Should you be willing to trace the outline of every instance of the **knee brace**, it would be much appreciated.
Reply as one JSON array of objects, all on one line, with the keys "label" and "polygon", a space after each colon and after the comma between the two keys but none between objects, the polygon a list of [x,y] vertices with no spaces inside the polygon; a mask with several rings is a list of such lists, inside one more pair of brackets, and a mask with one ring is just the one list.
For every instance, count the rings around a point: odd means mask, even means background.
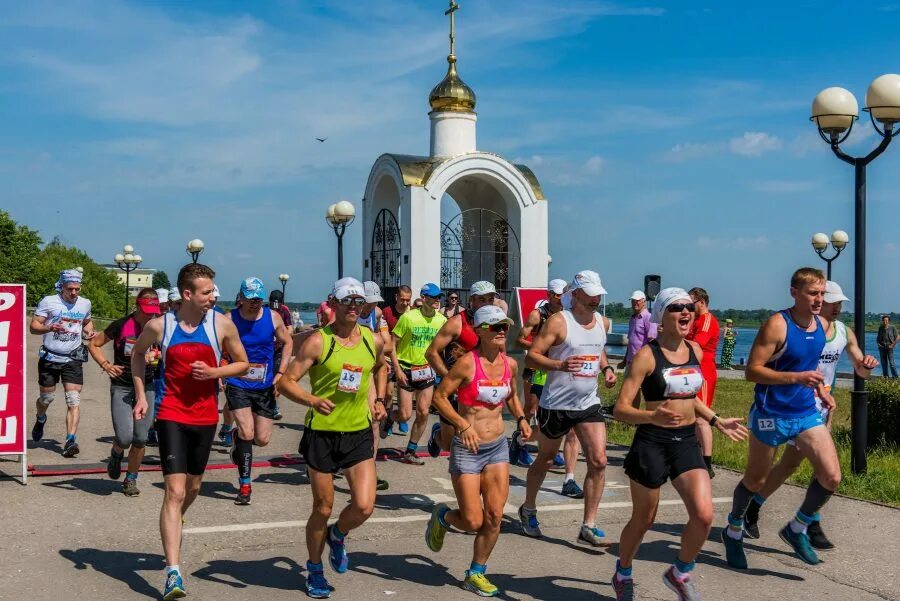
[{"label": "knee brace", "polygon": [[52,402],[53,402],[54,398],[54,392],[40,392],[38,401],[45,407],[49,407]]},{"label": "knee brace", "polygon": [[68,407],[78,407],[80,404],[80,391],[65,391],[65,397],[66,403]]}]

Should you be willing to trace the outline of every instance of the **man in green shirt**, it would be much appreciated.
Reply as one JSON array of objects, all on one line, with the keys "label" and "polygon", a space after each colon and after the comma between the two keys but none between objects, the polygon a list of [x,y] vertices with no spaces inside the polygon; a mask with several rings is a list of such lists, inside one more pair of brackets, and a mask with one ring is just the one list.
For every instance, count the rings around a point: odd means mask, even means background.
[{"label": "man in green shirt", "polygon": [[[373,511],[376,492],[376,477],[372,420],[380,420],[385,416],[384,397],[387,370],[382,369],[383,340],[358,324],[359,314],[365,302],[364,284],[353,278],[344,278],[335,282],[330,308],[334,311],[335,320],[306,338],[278,385],[278,391],[291,400],[309,407],[299,451],[306,460],[313,497],[313,508],[305,530],[309,558],[307,565],[307,594],[313,598],[328,598],[332,588],[324,576],[322,556],[326,542],[329,547],[329,563],[336,573],[346,573],[349,563],[345,542],[346,534],[363,524]],[[350,489],[350,500],[333,526],[327,526],[334,502],[334,474],[342,469]],[[311,389],[308,393],[298,383],[308,373]],[[370,401],[369,390],[371,380],[375,382],[376,394]]]},{"label": "man in green shirt", "polygon": [[438,311],[442,295],[440,287],[433,283],[426,283],[421,290],[422,306],[402,314],[392,331],[395,343],[395,351],[392,358],[399,391],[399,404],[382,423],[381,436],[385,437],[392,427],[394,421],[406,422],[411,417],[413,396],[416,402],[416,417],[411,429],[406,451],[402,459],[405,463],[424,466],[424,460],[416,455],[418,444],[426,427],[435,383],[435,375],[426,358],[426,351],[447,319]]}]

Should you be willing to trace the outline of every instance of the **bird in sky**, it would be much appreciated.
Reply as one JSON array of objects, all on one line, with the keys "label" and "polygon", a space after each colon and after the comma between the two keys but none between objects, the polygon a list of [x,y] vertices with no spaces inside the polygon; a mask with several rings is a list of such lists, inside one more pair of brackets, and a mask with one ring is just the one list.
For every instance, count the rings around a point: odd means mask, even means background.
[{"label": "bird in sky", "polygon": [[327,136],[326,138],[322,138],[316,137],[315,139],[320,142],[323,143],[327,140]]}]

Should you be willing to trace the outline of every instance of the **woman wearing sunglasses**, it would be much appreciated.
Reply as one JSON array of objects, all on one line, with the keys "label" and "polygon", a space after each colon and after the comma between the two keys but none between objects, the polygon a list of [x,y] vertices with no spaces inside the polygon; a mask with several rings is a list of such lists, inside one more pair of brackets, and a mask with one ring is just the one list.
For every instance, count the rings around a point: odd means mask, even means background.
[{"label": "woman wearing sunglasses", "polygon": [[[457,430],[451,446],[450,472],[460,509],[453,510],[441,503],[435,508],[427,527],[426,542],[431,551],[441,551],[446,532],[450,526],[460,531],[476,533],[472,563],[465,575],[464,588],[482,596],[497,596],[500,591],[485,576],[486,564],[499,535],[503,512],[509,494],[509,453],[502,414],[504,402],[519,424],[524,438],[530,438],[531,430],[519,401],[516,388],[517,363],[505,355],[507,335],[512,321],[498,306],[486,305],[475,312],[473,324],[479,340],[477,348],[459,358],[437,389],[433,401],[435,407]],[[458,396],[458,411],[454,409],[449,400],[454,393]]]},{"label": "woman wearing sunglasses", "polygon": [[462,312],[462,308],[459,302],[459,295],[454,292],[449,294],[448,298],[447,305],[440,310],[443,315],[449,319],[457,315]]},{"label": "woman wearing sunglasses", "polygon": [[[639,351],[632,361],[614,409],[614,418],[637,426],[633,442],[624,464],[626,473],[631,480],[632,514],[620,537],[620,552],[612,582],[617,601],[634,600],[634,586],[631,574],[633,561],[645,533],[654,522],[660,497],[660,488],[669,478],[683,501],[689,516],[682,533],[680,550],[673,564],[662,577],[666,587],[677,593],[680,601],[699,599],[691,577],[694,561],[709,533],[713,517],[711,482],[698,443],[695,427],[697,417],[706,420],[734,442],[745,439],[749,434],[739,418],[720,418],[697,397],[704,383],[700,364],[704,353],[698,344],[685,340],[691,328],[695,307],[688,293],[680,288],[666,288],[658,294],[651,316],[652,321],[662,326],[660,335]],[[640,391],[645,402],[645,409],[640,409]]]}]

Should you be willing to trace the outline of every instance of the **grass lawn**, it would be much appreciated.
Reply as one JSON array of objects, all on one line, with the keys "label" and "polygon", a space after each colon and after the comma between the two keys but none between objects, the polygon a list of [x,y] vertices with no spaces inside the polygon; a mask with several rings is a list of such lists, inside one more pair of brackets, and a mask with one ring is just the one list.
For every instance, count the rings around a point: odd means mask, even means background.
[{"label": "grass lawn", "polygon": [[[838,492],[847,496],[884,503],[900,507],[900,448],[894,447],[871,448],[868,458],[868,472],[861,476],[854,476],[850,469],[851,434],[850,429],[850,390],[838,388],[835,392],[838,406],[834,419],[834,432],[842,468],[843,480]],[[746,417],[753,398],[753,385],[745,380],[729,380],[721,379],[717,382],[715,409],[722,417]],[[715,464],[742,471],[746,465],[747,443],[733,443],[714,429],[714,445],[713,460]],[[634,430],[632,426],[614,422],[609,429],[609,441],[630,446]],[[804,486],[810,482],[812,471],[807,461],[789,481]],[[619,388],[608,390],[602,388],[604,404],[611,406],[614,402]]]}]

